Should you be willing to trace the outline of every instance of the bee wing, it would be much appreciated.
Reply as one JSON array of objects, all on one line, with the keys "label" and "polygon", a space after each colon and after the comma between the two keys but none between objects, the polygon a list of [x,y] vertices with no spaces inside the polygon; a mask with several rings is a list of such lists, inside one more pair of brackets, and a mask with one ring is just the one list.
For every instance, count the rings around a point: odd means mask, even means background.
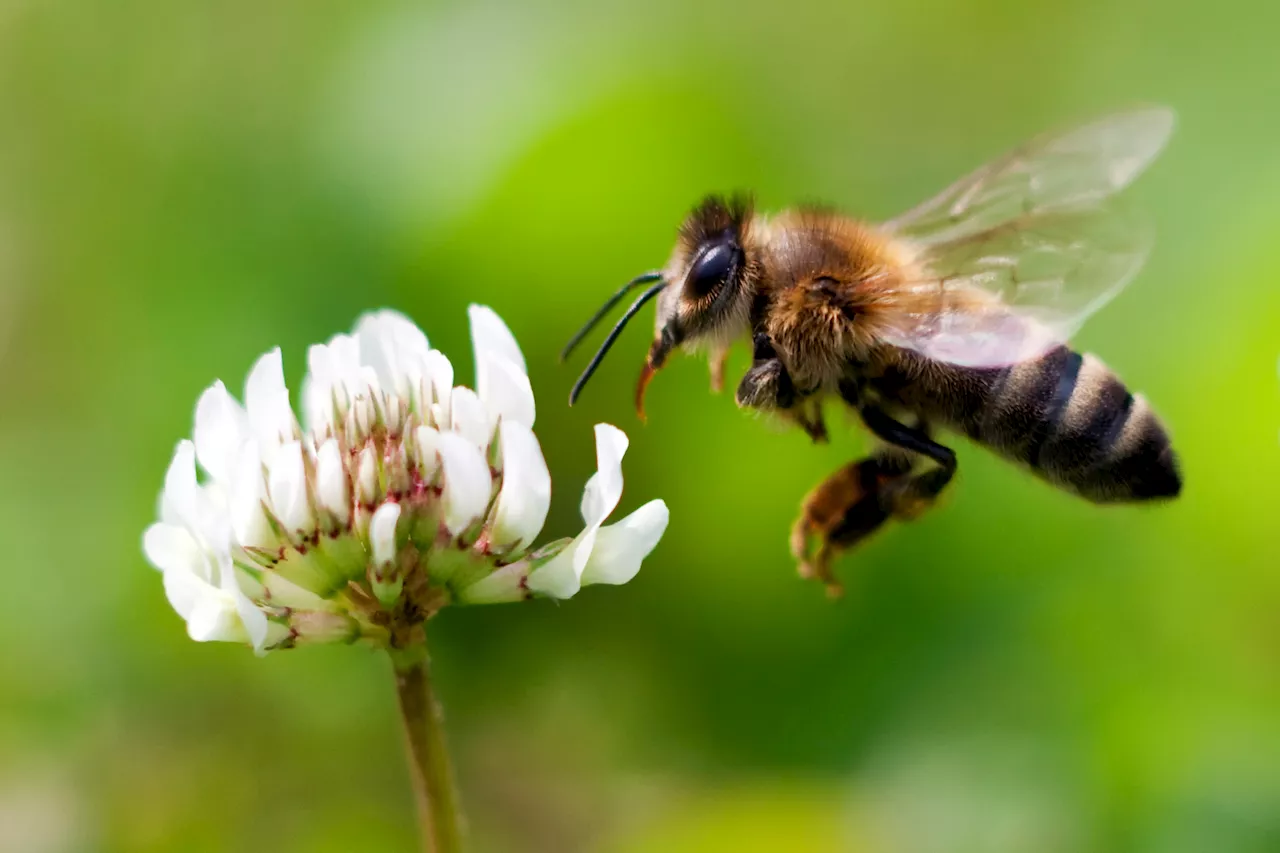
[{"label": "bee wing", "polygon": [[1082,210],[1050,212],[1007,223],[948,242],[926,247],[921,260],[929,275],[894,288],[895,322],[881,334],[886,341],[942,361],[976,367],[1006,365],[1030,359],[1069,339],[1088,317],[1113,298],[1139,271],[1152,244],[1152,230],[1145,221],[1112,204]]},{"label": "bee wing", "polygon": [[938,195],[884,224],[889,230],[918,244],[948,243],[1030,215],[1097,205],[1126,187],[1154,160],[1169,138],[1174,124],[1174,112],[1165,108],[1149,107],[1114,114],[1068,130],[1042,135],[964,177]]},{"label": "bee wing", "polygon": [[970,366],[1000,366],[1032,358],[1068,338],[1132,279],[1144,262],[1153,240],[1150,227],[1110,198],[1140,175],[1164,145],[1174,124],[1172,111],[1151,108],[1117,114],[1065,132],[1043,136],[963,179],[934,198],[886,224],[886,228],[915,247],[922,278],[902,284],[894,293],[896,323],[883,335],[887,341],[943,361]]}]

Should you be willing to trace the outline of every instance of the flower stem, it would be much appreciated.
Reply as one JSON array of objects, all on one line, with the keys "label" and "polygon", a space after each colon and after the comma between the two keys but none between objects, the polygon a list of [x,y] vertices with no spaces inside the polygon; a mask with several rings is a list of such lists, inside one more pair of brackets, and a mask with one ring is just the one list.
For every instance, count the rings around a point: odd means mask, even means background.
[{"label": "flower stem", "polygon": [[462,833],[458,793],[447,749],[442,709],[434,694],[430,678],[429,663],[425,645],[419,644],[410,648],[390,651],[395,671],[399,705],[406,735],[424,853],[459,853],[462,849]]}]

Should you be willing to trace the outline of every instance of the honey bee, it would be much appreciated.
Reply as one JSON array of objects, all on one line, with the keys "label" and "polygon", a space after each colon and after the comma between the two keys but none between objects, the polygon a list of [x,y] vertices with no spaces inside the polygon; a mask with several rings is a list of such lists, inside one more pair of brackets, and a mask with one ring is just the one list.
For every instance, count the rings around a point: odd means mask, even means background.
[{"label": "honey bee", "polygon": [[1132,393],[1100,359],[1067,347],[1072,334],[1136,275],[1149,253],[1153,232],[1114,198],[1156,158],[1174,128],[1171,110],[1142,107],[1037,138],[963,178],[936,196],[888,222],[873,224],[820,209],[798,208],[771,215],[756,213],[749,199],[708,197],[688,215],[667,265],[636,278],[612,296],[565,348],[565,357],[629,290],[649,285],[612,330],[570,393],[571,406],[627,323],[648,301],[657,298],[656,333],[636,389],[635,404],[642,419],[645,389],[673,351],[703,349],[710,354],[713,387],[721,385],[726,351],[736,340],[750,340],[754,361],[736,388],[738,406],[778,413],[820,442],[827,437],[821,407],[825,399],[838,399],[855,411],[877,442],[871,454],[836,471],[805,498],[790,543],[801,572],[840,592],[830,561],[893,519],[913,519],[930,506],[955,476],[956,455],[933,437],[938,430],[964,435],[1058,487],[1098,504],[1175,498],[1182,482],[1168,432],[1143,397]]}]

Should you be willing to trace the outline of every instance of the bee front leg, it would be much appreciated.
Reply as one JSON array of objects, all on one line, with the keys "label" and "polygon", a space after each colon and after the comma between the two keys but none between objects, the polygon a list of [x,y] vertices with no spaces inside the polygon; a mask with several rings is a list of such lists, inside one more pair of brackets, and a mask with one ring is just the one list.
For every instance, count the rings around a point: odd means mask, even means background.
[{"label": "bee front leg", "polygon": [[826,444],[829,438],[822,414],[820,403],[815,399],[797,406],[789,414],[792,418],[806,433],[815,444]]},{"label": "bee front leg", "polygon": [[795,384],[768,336],[757,332],[753,340],[753,364],[743,377],[738,386],[735,397],[737,403],[740,407],[767,410],[786,410],[792,408],[797,398]]},{"label": "bee front leg", "polygon": [[709,365],[711,391],[718,394],[723,390],[726,366],[729,354],[728,346],[722,348],[718,348],[711,353]]},{"label": "bee front leg", "polygon": [[827,441],[827,432],[822,417],[820,407],[805,394],[797,390],[794,382],[767,335],[758,332],[753,339],[753,364],[740,381],[735,397],[739,407],[781,412],[800,426],[815,443]]}]

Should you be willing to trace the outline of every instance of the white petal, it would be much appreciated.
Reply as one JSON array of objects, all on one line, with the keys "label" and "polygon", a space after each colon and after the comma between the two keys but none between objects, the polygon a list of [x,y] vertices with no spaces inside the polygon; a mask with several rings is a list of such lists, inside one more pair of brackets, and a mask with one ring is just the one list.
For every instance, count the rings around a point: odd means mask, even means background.
[{"label": "white petal", "polygon": [[[189,634],[196,640],[256,641],[259,636],[265,637],[266,627],[265,615],[248,601],[236,585],[229,556],[223,554],[216,558],[201,548],[185,530],[160,524],[151,527],[144,536],[144,549],[150,559],[164,570],[164,586],[171,605],[187,621]],[[212,574],[219,574],[218,585],[213,584]]]},{"label": "white petal", "polygon": [[499,317],[489,307],[472,304],[468,310],[470,319],[476,368],[476,392],[496,422],[499,417],[517,421],[531,428],[534,424],[535,404],[523,356],[511,332]]},{"label": "white petal", "polygon": [[358,460],[356,476],[356,491],[359,502],[365,506],[370,506],[380,501],[382,496],[379,484],[377,458],[372,446],[367,446],[361,452]]},{"label": "white petal", "polygon": [[347,403],[346,391],[331,341],[329,345],[320,344],[312,345],[308,350],[308,372],[303,383],[303,405],[309,429],[318,433],[334,431],[339,424],[335,421],[335,394],[339,419],[345,411]]},{"label": "white petal", "polygon": [[507,326],[490,307],[474,304],[468,307],[468,312],[474,349],[479,363],[481,352],[490,352],[515,364],[522,373],[528,373],[524,358],[514,337]]},{"label": "white petal", "polygon": [[597,454],[597,472],[587,482],[581,504],[581,513],[584,521],[588,526],[601,524],[616,507],[621,497],[623,486],[621,462],[629,444],[628,438],[620,429],[608,424],[596,424],[595,431]]},{"label": "white petal", "polygon": [[457,536],[483,514],[489,503],[492,482],[489,467],[479,448],[472,442],[452,433],[441,433],[438,450],[443,466],[443,490],[444,522],[449,530]]},{"label": "white petal", "polygon": [[382,387],[393,390],[396,386],[396,356],[393,342],[385,331],[381,316],[377,312],[362,315],[355,326],[354,334],[359,346],[360,363],[373,368]]},{"label": "white petal", "polygon": [[219,556],[220,583],[223,593],[229,597],[252,646],[256,651],[261,652],[268,633],[268,625],[266,616],[244,593],[239,586],[237,577],[228,554],[224,554]]},{"label": "white petal", "polygon": [[382,388],[406,398],[410,396],[412,383],[420,376],[429,347],[426,337],[416,325],[398,312],[384,310],[364,315],[358,322],[354,333],[358,341],[361,361],[375,370]]},{"label": "white petal", "polygon": [[248,420],[244,409],[229,395],[221,381],[217,381],[201,395],[196,408],[194,436],[196,453],[202,466],[214,480],[226,482],[231,477],[241,444],[248,438]]},{"label": "white petal", "polygon": [[549,508],[551,496],[551,479],[537,439],[528,427],[516,421],[503,420],[499,429],[499,437],[502,461],[502,485],[496,504],[491,539],[498,546],[510,545],[519,550],[528,546],[541,530]]},{"label": "white petal", "polygon": [[456,591],[455,600],[461,604],[488,604],[520,601],[529,597],[525,584],[529,566],[521,561],[503,567]]},{"label": "white petal", "polygon": [[182,572],[204,576],[208,574],[206,554],[199,544],[185,528],[171,524],[157,523],[152,525],[144,532],[143,549],[148,560],[158,569],[165,572]]},{"label": "white petal", "polygon": [[379,417],[379,407],[383,400],[382,390],[374,386],[359,386],[360,390],[352,395],[352,400],[347,419],[348,440],[356,443],[363,441],[371,435]]},{"label": "white petal", "polygon": [[261,357],[252,368],[246,383],[245,406],[250,424],[268,463],[276,448],[295,437],[296,425],[284,380],[281,352],[279,348],[275,348]]},{"label": "white petal", "polygon": [[429,343],[425,334],[412,320],[402,313],[388,309],[383,309],[379,313],[386,328],[392,336],[400,352],[418,355],[425,355],[430,349]]},{"label": "white petal", "polygon": [[184,526],[207,548],[229,548],[232,534],[225,499],[224,488],[216,484],[204,486],[197,483],[195,467],[195,448],[191,441],[180,441],[165,477],[165,483],[160,502],[161,521]]},{"label": "white petal", "polygon": [[179,441],[166,474],[161,499],[161,511],[162,519],[171,523],[180,523],[197,530],[199,488],[196,481],[195,460],[196,454],[194,444],[188,440]]},{"label": "white petal", "polygon": [[385,503],[374,512],[370,524],[369,536],[374,562],[380,566],[390,565],[396,557],[396,526],[401,514],[401,506],[396,503]]},{"label": "white petal", "polygon": [[174,609],[186,622],[189,636],[197,641],[249,642],[249,635],[237,609],[234,599],[215,586],[193,575],[179,572],[165,572],[164,585],[167,597]]},{"label": "white petal", "polygon": [[319,439],[334,432],[330,406],[326,409],[327,400],[319,382],[309,373],[302,378],[300,396],[302,417],[306,430]]},{"label": "white petal", "polygon": [[331,384],[337,381],[337,369],[330,344],[314,344],[309,347],[307,353],[308,377],[321,384]]},{"label": "white petal", "polygon": [[314,530],[315,520],[308,497],[305,467],[301,444],[296,441],[291,441],[281,447],[269,471],[268,490],[273,511],[276,517],[291,535],[307,536]]},{"label": "white petal", "polygon": [[574,541],[551,560],[533,570],[529,576],[525,586],[532,592],[541,596],[559,599],[568,599],[577,593],[581,586],[580,573],[574,566],[574,555],[581,543],[579,539]]},{"label": "white petal", "polygon": [[273,547],[278,543],[267,517],[264,502],[267,497],[265,476],[257,442],[251,440],[242,447],[228,498],[228,506],[232,530],[237,542],[244,547]]},{"label": "white petal", "polygon": [[414,436],[414,463],[418,471],[418,475],[424,482],[429,483],[433,481],[436,471],[440,468],[439,447],[441,435],[437,430],[429,426],[420,426],[415,429]]},{"label": "white petal", "polygon": [[214,599],[203,599],[195,609],[187,622],[188,634],[191,639],[198,642],[217,641],[243,643],[249,640],[245,627],[239,619],[234,607],[228,607],[225,601]]},{"label": "white petal", "polygon": [[308,374],[304,382],[304,407],[307,414],[309,427],[319,433],[335,431],[345,415],[355,393],[367,393],[370,380],[376,385],[376,375],[370,367],[366,374],[360,365],[359,346],[354,336],[336,334],[326,345],[314,345],[308,349]]},{"label": "white petal", "polygon": [[338,424],[335,420],[333,393],[334,389],[332,370],[329,364],[328,348],[322,345],[313,345],[308,352],[308,360],[309,370],[302,383],[301,401],[307,429],[317,435],[330,435],[334,433]]},{"label": "white petal", "polygon": [[586,528],[566,548],[550,561],[534,570],[529,577],[528,588],[536,593],[557,598],[568,598],[577,592],[595,546],[600,526],[617,505],[622,491],[621,460],[629,442],[622,431],[608,424],[598,424],[595,428],[598,470],[588,481],[582,502],[582,512]]},{"label": "white petal", "polygon": [[662,500],[652,500],[622,520],[599,530],[581,580],[583,585],[599,583],[608,584],[623,584],[631,580],[639,570],[641,563],[656,546],[667,528],[669,517],[668,508]]},{"label": "white petal", "polygon": [[328,350],[330,363],[334,372],[335,381],[346,383],[351,381],[352,376],[358,372],[361,366],[359,344],[355,336],[346,334],[339,334],[332,337],[328,343]]},{"label": "white petal", "polygon": [[198,642],[217,641],[242,643],[249,642],[249,636],[234,607],[227,604],[223,599],[201,599],[187,621],[188,634],[191,639]]},{"label": "white petal", "polygon": [[335,439],[328,439],[322,443],[318,451],[316,465],[317,496],[321,506],[336,517],[340,524],[345,525],[349,522],[351,507],[347,473],[338,443]]},{"label": "white petal", "polygon": [[451,410],[450,405],[454,380],[454,370],[447,357],[438,351],[432,350],[426,355],[426,368],[433,398],[432,403],[440,407],[439,416],[436,420],[436,425],[447,428],[451,423]]},{"label": "white petal", "polygon": [[[221,598],[220,592],[212,584],[193,573],[180,571],[164,572],[164,588],[170,604],[178,615],[186,621],[199,605],[202,598],[207,597]],[[230,608],[234,613],[234,605],[228,601]]]},{"label": "white petal", "polygon": [[487,448],[491,439],[494,422],[476,394],[470,389],[463,386],[453,388],[451,401],[452,431],[467,439],[478,448]]},{"label": "white petal", "polygon": [[534,397],[528,377],[517,365],[507,359],[488,352],[478,352],[476,356],[477,382],[477,393],[493,420],[501,418],[519,423],[527,427],[533,427],[536,410]]},{"label": "white petal", "polygon": [[401,436],[409,413],[409,397],[389,396],[385,401],[384,413],[386,430],[393,436]]}]

